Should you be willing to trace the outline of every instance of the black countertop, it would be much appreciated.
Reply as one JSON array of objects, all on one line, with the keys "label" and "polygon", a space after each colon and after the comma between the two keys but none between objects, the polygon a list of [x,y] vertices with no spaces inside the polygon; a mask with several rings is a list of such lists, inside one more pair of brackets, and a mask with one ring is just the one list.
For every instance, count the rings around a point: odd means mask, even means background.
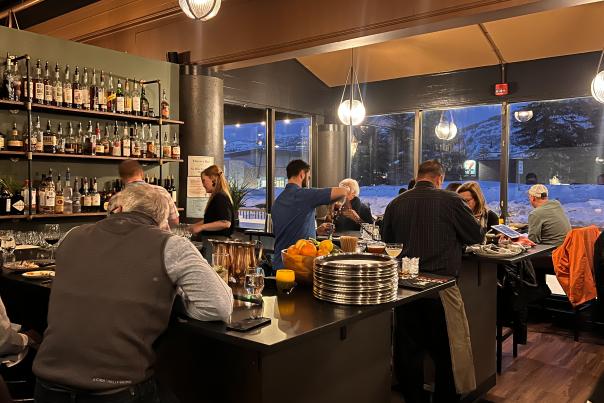
[{"label": "black countertop", "polygon": [[483,257],[472,254],[464,255],[464,258],[476,259],[487,262],[503,264],[512,264],[517,263],[526,259],[532,258],[548,254],[558,247],[554,245],[548,245],[538,244],[527,251],[523,253],[510,257]]}]

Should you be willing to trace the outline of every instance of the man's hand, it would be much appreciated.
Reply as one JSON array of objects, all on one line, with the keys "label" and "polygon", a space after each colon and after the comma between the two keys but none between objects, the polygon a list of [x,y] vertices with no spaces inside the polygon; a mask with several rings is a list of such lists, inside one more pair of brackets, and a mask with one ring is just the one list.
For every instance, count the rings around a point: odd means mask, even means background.
[{"label": "man's hand", "polygon": [[334,224],[330,223],[324,223],[319,226],[318,226],[316,231],[318,235],[328,236],[334,229]]}]

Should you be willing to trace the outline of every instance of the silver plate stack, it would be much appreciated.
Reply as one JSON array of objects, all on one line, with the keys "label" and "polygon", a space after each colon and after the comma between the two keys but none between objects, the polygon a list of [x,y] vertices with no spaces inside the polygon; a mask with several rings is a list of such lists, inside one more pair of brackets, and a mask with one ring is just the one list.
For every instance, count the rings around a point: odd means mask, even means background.
[{"label": "silver plate stack", "polygon": [[395,300],[398,292],[398,264],[396,260],[384,255],[350,253],[323,257],[315,259],[313,277],[313,293],[316,298],[334,303],[352,305],[372,305],[390,302]]}]

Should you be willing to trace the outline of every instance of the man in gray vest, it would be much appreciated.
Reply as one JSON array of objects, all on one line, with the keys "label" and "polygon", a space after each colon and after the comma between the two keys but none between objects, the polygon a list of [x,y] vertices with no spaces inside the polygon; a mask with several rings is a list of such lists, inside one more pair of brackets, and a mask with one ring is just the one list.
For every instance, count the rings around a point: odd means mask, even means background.
[{"label": "man in gray vest", "polygon": [[187,314],[197,320],[227,320],[232,312],[233,301],[230,289],[188,240],[160,229],[160,225],[167,219],[169,208],[163,196],[151,186],[126,186],[115,201],[121,212],[111,215],[98,223],[83,225],[72,230],[63,239],[56,252],[57,274],[53,283],[48,312],[48,327],[33,367],[38,380],[35,394],[36,402],[45,403],[72,402],[160,402],[153,373],[155,357],[152,345],[168,325],[173,301],[177,293],[182,297]]}]

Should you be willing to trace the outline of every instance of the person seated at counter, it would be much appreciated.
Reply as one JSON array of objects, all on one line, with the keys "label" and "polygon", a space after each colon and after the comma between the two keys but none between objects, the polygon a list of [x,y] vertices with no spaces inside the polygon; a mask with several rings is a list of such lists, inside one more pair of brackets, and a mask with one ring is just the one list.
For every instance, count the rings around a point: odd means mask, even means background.
[{"label": "person seated at counter", "polygon": [[477,182],[471,181],[463,184],[458,187],[456,192],[462,197],[480,224],[483,229],[490,230],[493,225],[497,225],[499,221],[498,215],[493,211],[489,209],[480,186]]},{"label": "person seated at counter", "polygon": [[334,201],[342,199],[348,195],[351,190],[341,187],[313,189],[309,188],[310,172],[310,165],[304,161],[298,159],[290,162],[286,168],[288,182],[281,194],[276,198],[271,212],[275,239],[275,256],[273,264],[274,269],[284,268],[280,252],[300,240],[316,237],[316,225],[315,210],[318,206],[327,205]]},{"label": "person seated at counter", "polygon": [[572,228],[570,222],[559,201],[555,200],[548,200],[548,188],[541,184],[535,184],[528,191],[528,198],[530,203],[534,210],[529,213],[528,220],[528,238],[535,243],[560,246],[564,241],[565,237]]},{"label": "person seated at counter", "polygon": [[[423,299],[395,308],[394,363],[395,372],[406,403],[423,402],[424,369],[424,355],[427,351],[435,362],[435,381],[434,402],[458,402],[461,394],[475,389],[476,383],[469,331],[461,294],[457,285],[439,292],[439,297]],[[421,271],[452,276],[456,276],[461,269],[463,245],[479,243],[483,241],[484,233],[470,209],[457,194],[441,189],[444,178],[444,167],[436,159],[422,162],[419,168],[415,187],[394,199],[386,208],[381,235],[385,243],[403,243],[402,257],[418,257]]]},{"label": "person seated at counter", "polygon": [[457,192],[458,188],[462,185],[460,182],[451,182],[446,186],[445,190],[455,192]]},{"label": "person seated at counter", "polygon": [[33,371],[37,378],[35,401],[41,403],[76,402],[151,402],[160,401],[153,368],[155,359],[153,344],[168,326],[174,299],[177,294],[181,296],[186,314],[194,319],[206,321],[227,321],[232,312],[233,298],[231,290],[187,239],[163,230],[158,227],[168,218],[168,207],[161,193],[156,189],[145,186],[128,186],[116,196],[117,212],[96,223],[82,225],[71,230],[56,249],[57,272],[50,295],[48,313],[48,327],[34,363]]},{"label": "person seated at counter", "polygon": [[[350,191],[343,203],[339,202],[333,203],[331,210],[331,215],[335,232],[354,231],[360,231],[361,227],[361,223],[373,223],[373,217],[369,206],[361,202],[359,197],[360,189],[358,182],[352,178],[348,178],[343,180],[339,183],[339,187],[350,189]],[[317,234],[326,234],[330,232],[332,223],[325,223],[317,228]]]}]

